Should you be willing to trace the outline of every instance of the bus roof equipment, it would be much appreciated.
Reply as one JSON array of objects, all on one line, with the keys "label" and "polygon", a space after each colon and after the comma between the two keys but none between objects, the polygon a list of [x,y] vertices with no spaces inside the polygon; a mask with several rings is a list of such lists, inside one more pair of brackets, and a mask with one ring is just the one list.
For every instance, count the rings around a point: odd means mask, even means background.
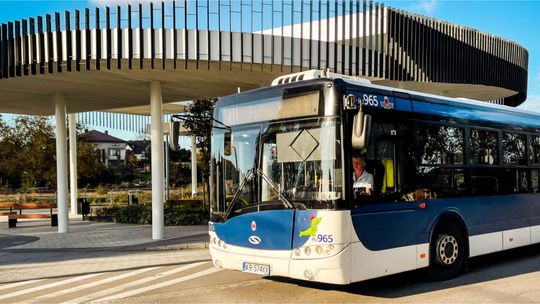
[{"label": "bus roof equipment", "polygon": [[331,72],[327,69],[328,70],[318,70],[314,69],[312,70],[304,71],[296,73],[289,74],[281,76],[273,80],[271,84],[272,86],[290,83],[300,81],[321,78],[340,79],[344,79],[352,81],[359,82],[366,84],[372,84],[368,79],[356,76],[352,76],[335,73]]}]

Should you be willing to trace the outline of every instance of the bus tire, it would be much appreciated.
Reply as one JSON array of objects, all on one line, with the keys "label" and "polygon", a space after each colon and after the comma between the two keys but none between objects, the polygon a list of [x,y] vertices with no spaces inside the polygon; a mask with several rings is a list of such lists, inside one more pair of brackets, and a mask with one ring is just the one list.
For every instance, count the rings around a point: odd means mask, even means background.
[{"label": "bus tire", "polygon": [[428,269],[428,274],[430,279],[438,281],[447,280],[458,276],[462,271],[464,269],[466,256],[466,247],[464,239],[464,233],[456,223],[452,222],[446,222],[438,225],[433,234],[430,246],[430,265]]}]

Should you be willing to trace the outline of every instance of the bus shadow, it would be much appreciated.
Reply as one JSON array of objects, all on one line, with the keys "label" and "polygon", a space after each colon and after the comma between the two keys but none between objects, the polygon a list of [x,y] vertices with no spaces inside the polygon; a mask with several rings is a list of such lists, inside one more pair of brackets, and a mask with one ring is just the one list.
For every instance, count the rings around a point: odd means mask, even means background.
[{"label": "bus shadow", "polygon": [[468,265],[468,270],[460,276],[452,280],[436,282],[428,281],[425,270],[418,270],[389,276],[356,283],[344,286],[300,281],[296,281],[280,278],[276,278],[273,280],[296,284],[302,287],[338,291],[358,295],[392,299],[410,296],[462,286],[470,285],[540,271],[540,244],[531,246],[525,247],[487,255],[470,259]]},{"label": "bus shadow", "polygon": [[22,245],[34,242],[40,239],[39,238],[39,237],[34,236],[14,235],[8,235],[0,234],[0,249],[8,248],[10,247]]}]

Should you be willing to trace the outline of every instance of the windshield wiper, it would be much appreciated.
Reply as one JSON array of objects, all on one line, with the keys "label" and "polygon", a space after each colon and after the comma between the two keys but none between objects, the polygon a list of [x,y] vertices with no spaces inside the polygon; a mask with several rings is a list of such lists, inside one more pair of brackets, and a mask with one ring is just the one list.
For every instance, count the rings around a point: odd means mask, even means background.
[{"label": "windshield wiper", "polygon": [[225,215],[225,219],[228,219],[229,216],[232,211],[234,206],[236,203],[246,184],[248,180],[251,180],[253,173],[255,169],[253,168],[248,170],[247,169],[244,179],[240,185],[239,186],[232,199]]},{"label": "windshield wiper", "polygon": [[254,172],[261,177],[278,196],[278,198],[282,201],[286,208],[291,209],[297,209],[292,202],[284,196],[282,192],[278,190],[266,175],[259,169],[252,168],[246,172],[246,176],[238,188],[234,195],[232,199],[225,215],[225,219],[228,219],[230,214],[234,210],[234,206],[237,202],[247,182],[251,181],[252,177]]},{"label": "windshield wiper", "polygon": [[269,179],[260,169],[256,169],[256,171],[255,172],[265,180],[268,184],[272,190],[278,194],[278,198],[282,201],[285,206],[286,207],[290,209],[295,209],[295,208],[294,204],[290,201],[283,195],[281,191],[279,191]]}]

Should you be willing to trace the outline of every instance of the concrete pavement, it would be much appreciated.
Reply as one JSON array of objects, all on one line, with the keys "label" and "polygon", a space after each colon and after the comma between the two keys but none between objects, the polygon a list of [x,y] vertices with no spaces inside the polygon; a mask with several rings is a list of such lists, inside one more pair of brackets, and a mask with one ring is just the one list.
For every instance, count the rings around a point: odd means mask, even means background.
[{"label": "concrete pavement", "polygon": [[19,251],[100,251],[141,251],[164,250],[199,249],[208,248],[208,225],[190,226],[165,226],[165,238],[158,241],[152,240],[152,225],[119,224],[110,222],[96,222],[82,221],[81,216],[70,216],[69,232],[60,234],[57,227],[50,227],[50,219],[38,220],[19,220],[16,228],[8,228],[7,216],[0,217],[0,250]]}]

